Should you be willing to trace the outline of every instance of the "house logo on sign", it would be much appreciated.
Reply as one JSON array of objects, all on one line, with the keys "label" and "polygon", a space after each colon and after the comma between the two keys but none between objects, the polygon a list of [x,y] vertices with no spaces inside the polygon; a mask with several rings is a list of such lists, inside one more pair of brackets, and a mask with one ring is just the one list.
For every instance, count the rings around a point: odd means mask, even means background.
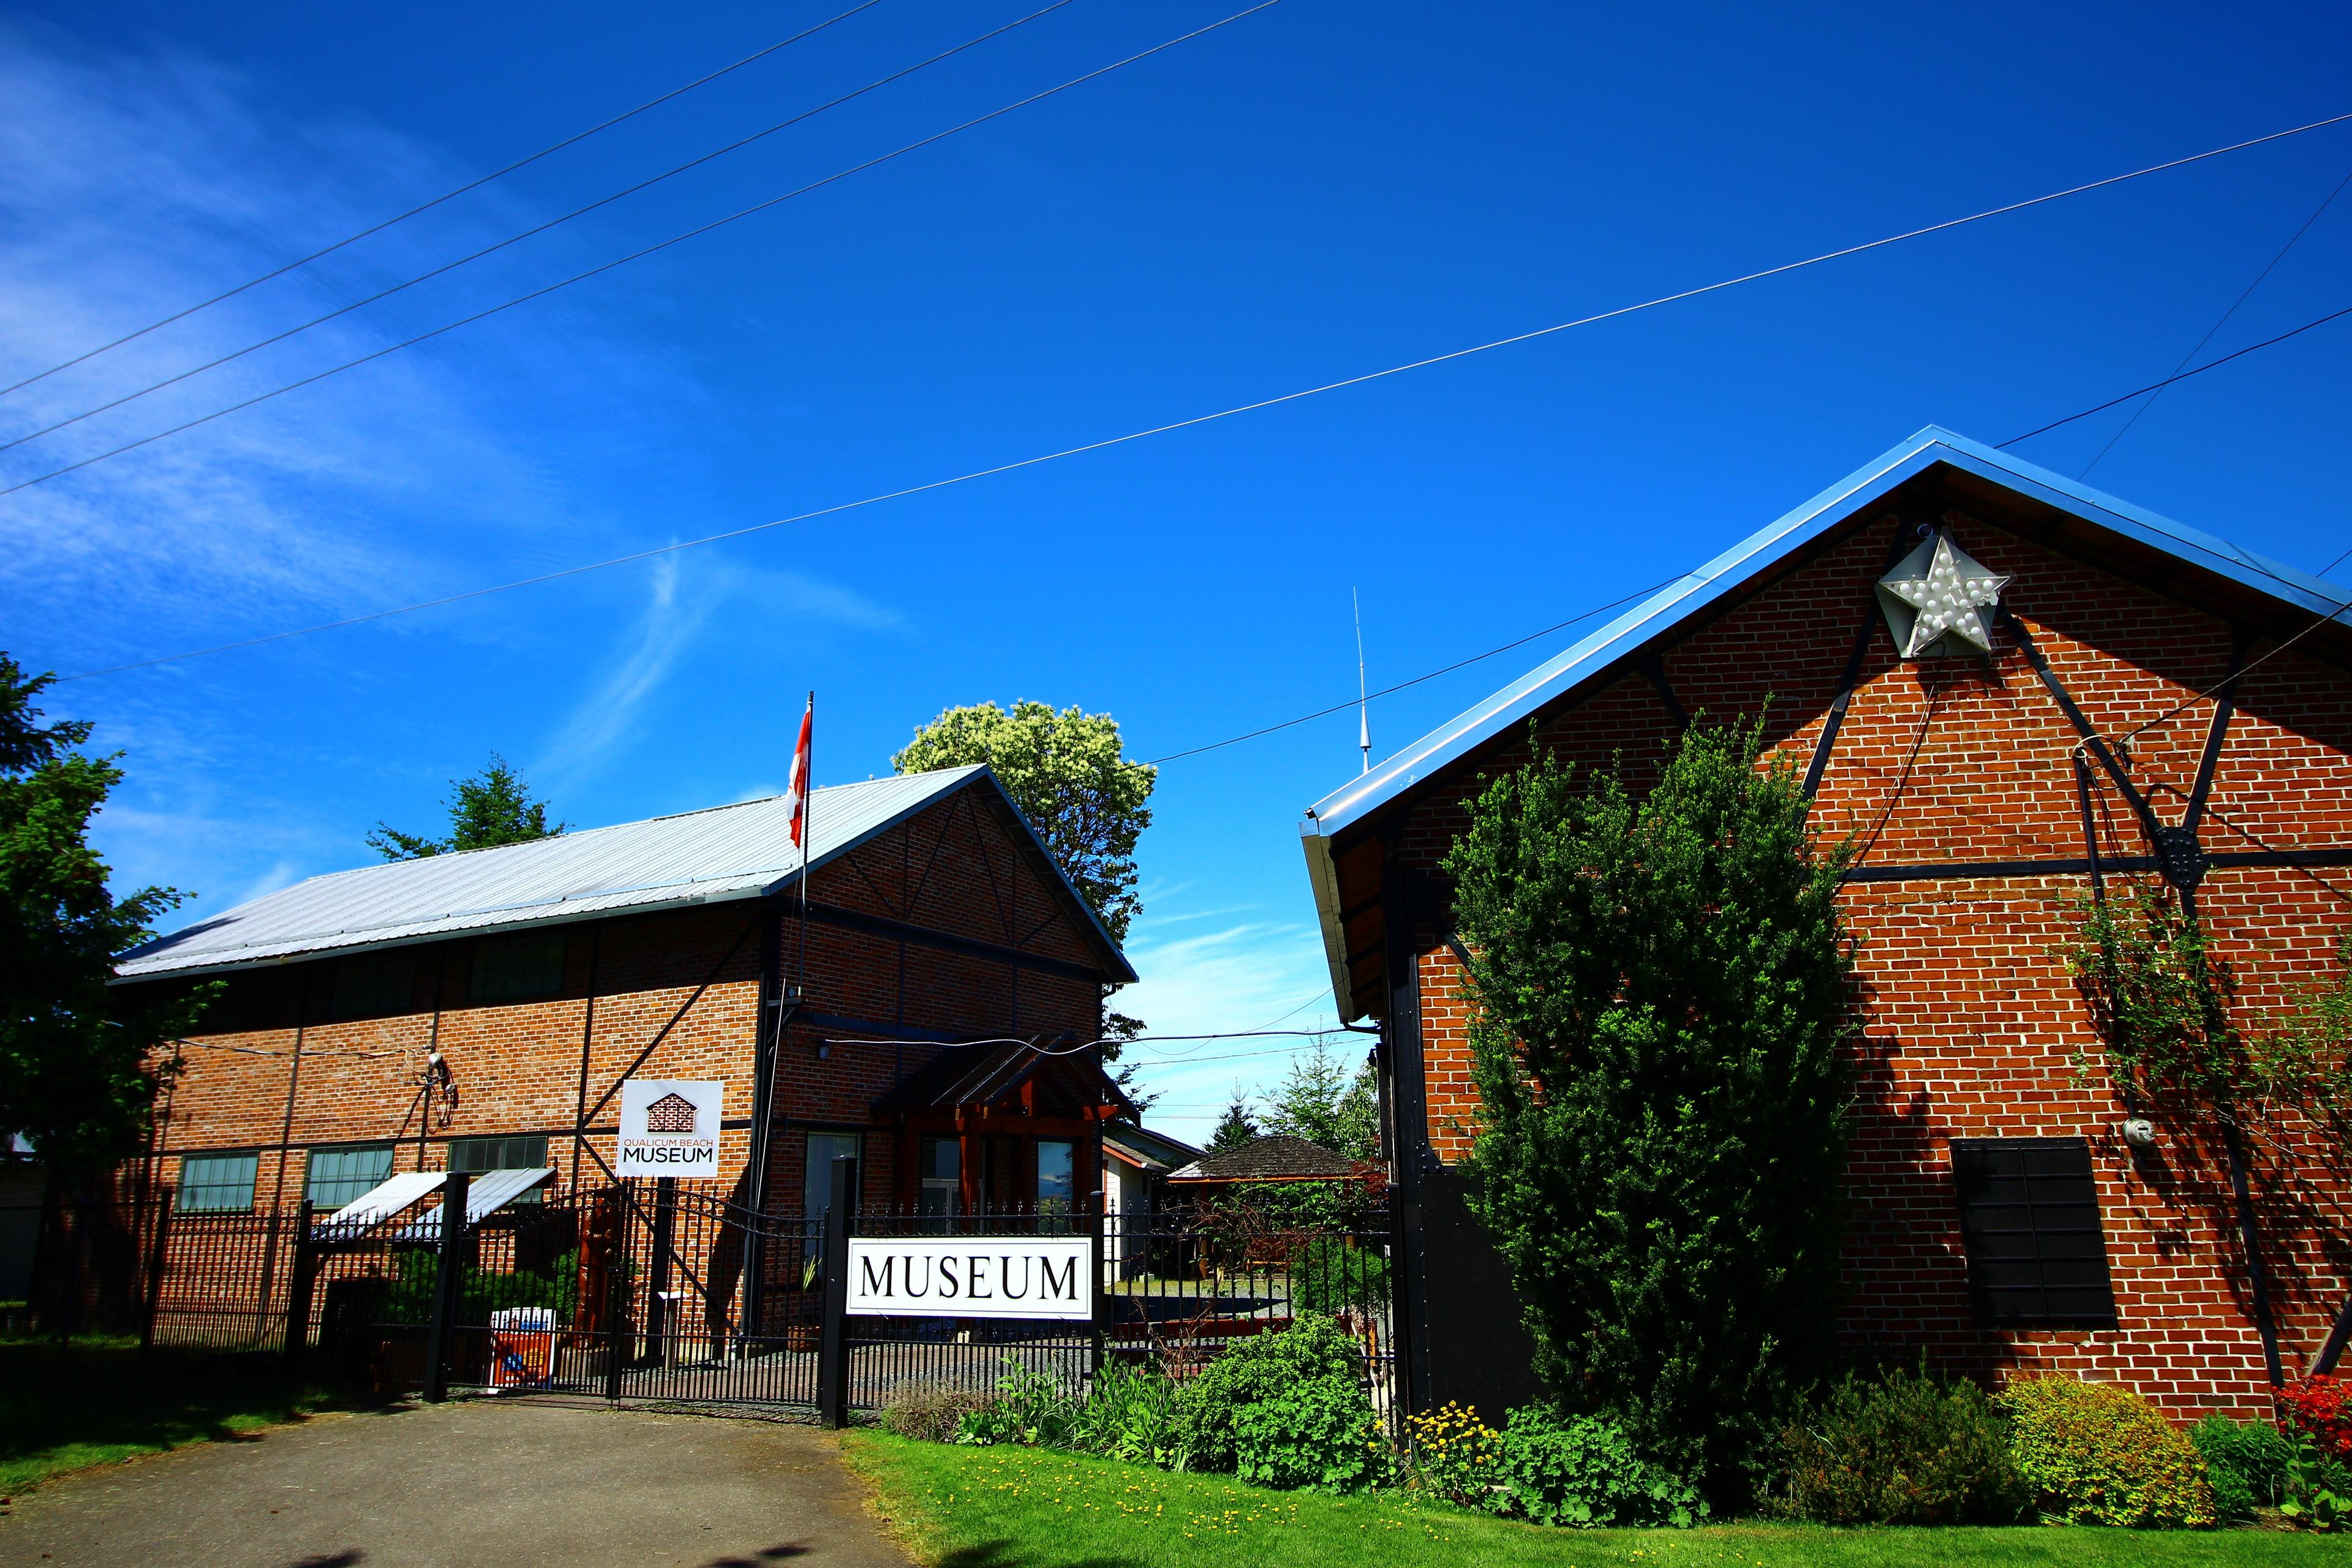
[{"label": "house logo on sign", "polygon": [[614,1168],[616,1174],[716,1179],[724,1084],[717,1080],[629,1080],[622,1085],[620,1124]]}]

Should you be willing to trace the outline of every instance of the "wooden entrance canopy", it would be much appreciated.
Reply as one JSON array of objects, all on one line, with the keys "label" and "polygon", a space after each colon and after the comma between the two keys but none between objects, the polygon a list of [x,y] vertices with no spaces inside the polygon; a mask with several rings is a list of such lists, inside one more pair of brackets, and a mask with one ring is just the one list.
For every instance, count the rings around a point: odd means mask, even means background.
[{"label": "wooden entrance canopy", "polygon": [[975,1213],[986,1205],[977,1155],[984,1138],[1067,1138],[1083,1144],[1085,1163],[1079,1176],[1088,1209],[1099,1206],[1102,1124],[1112,1119],[1139,1120],[1139,1111],[1101,1065],[1098,1048],[1008,1042],[993,1046],[949,1048],[874,1103],[876,1111],[893,1119],[898,1142],[897,1203],[912,1210],[919,1195],[918,1142],[924,1135],[957,1137],[962,1213]]}]

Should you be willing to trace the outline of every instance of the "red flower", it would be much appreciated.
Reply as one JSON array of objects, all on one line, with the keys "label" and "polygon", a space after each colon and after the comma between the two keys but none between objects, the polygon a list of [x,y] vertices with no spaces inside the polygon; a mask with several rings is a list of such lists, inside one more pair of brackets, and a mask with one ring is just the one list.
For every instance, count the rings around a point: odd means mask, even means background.
[{"label": "red flower", "polygon": [[2343,1380],[2330,1376],[2315,1376],[2282,1392],[2281,1398],[2288,1410],[2290,1422],[2312,1437],[2323,1451],[2341,1458],[2352,1458],[2352,1391]]}]

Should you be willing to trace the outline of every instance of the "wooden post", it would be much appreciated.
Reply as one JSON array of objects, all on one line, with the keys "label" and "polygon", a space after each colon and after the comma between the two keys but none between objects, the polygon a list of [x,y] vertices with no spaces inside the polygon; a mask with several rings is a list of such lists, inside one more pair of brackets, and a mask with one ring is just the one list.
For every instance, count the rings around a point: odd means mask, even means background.
[{"label": "wooden post", "polygon": [[628,1351],[627,1319],[631,1302],[628,1237],[634,1210],[626,1184],[617,1184],[600,1195],[610,1221],[610,1240],[606,1256],[605,1279],[606,1353],[604,1372],[604,1394],[608,1401],[617,1402],[622,1395],[624,1364]]},{"label": "wooden post", "polygon": [[155,1219],[155,1228],[147,1274],[147,1290],[142,1320],[140,1351],[142,1357],[152,1349],[155,1325],[168,1260],[169,1227],[175,1205],[173,1193],[167,1190],[163,1194]]},{"label": "wooden post", "polygon": [[452,1322],[462,1293],[463,1266],[469,1232],[467,1216],[470,1174],[457,1171],[446,1175],[440,1211],[439,1250],[432,1315],[426,1339],[424,1397],[430,1403],[446,1399]]},{"label": "wooden post", "polygon": [[818,1417],[820,1424],[837,1430],[847,1425],[849,1398],[849,1349],[846,1337],[846,1304],[848,1292],[849,1243],[858,1174],[858,1160],[849,1155],[834,1159],[824,1230],[824,1294],[818,1374]]},{"label": "wooden post", "polygon": [[667,1297],[671,1279],[671,1258],[677,1199],[677,1179],[673,1177],[657,1177],[651,1241],[652,1253],[647,1312],[647,1358],[661,1366],[668,1363],[668,1340],[673,1329]]}]

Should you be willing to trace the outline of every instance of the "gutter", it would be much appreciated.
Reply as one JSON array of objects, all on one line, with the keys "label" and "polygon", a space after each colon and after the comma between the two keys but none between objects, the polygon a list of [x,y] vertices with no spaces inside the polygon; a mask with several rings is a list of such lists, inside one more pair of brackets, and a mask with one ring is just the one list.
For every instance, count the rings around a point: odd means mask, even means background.
[{"label": "gutter", "polygon": [[1323,836],[1319,821],[1311,806],[1300,826],[1300,835],[1333,989],[1337,1016],[1344,1026],[1366,1015],[1355,1005],[1348,963],[1346,935],[1341,920],[1341,904],[1330,839]]}]

